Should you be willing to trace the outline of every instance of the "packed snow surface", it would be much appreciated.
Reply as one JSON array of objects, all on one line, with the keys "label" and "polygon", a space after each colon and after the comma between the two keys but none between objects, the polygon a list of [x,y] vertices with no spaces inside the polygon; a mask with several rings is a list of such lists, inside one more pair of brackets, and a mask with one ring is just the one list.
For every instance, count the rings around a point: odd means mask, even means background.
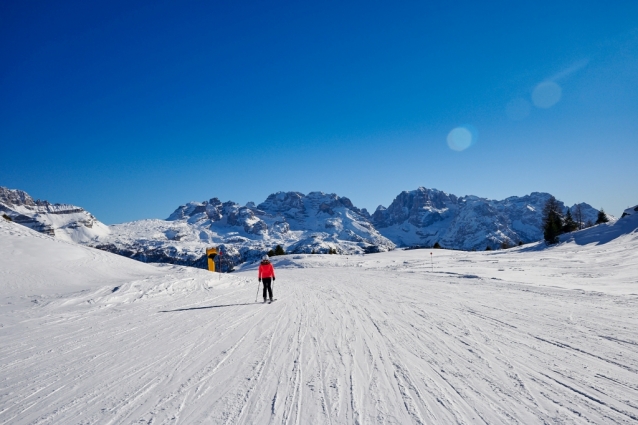
[{"label": "packed snow surface", "polygon": [[237,273],[222,275],[187,267],[149,265],[48,237],[12,223],[0,223],[0,424],[72,423],[353,424],[513,424],[594,424],[636,423],[638,414],[638,214],[615,222],[572,234],[569,240],[549,249],[536,244],[506,251],[476,252],[416,250],[349,256],[300,254],[276,257],[275,303],[268,305],[254,302],[257,290],[256,265],[246,265]]}]

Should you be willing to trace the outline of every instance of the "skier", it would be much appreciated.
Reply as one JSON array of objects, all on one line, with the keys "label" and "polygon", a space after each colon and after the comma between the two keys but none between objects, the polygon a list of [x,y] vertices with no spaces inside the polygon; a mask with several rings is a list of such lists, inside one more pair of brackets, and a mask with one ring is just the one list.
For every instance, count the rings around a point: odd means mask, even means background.
[{"label": "skier", "polygon": [[273,295],[271,285],[271,281],[275,282],[275,274],[273,266],[269,260],[268,254],[262,258],[259,268],[258,273],[258,278],[260,282],[263,282],[263,298],[265,303],[267,300],[267,292],[272,303],[273,299]]}]

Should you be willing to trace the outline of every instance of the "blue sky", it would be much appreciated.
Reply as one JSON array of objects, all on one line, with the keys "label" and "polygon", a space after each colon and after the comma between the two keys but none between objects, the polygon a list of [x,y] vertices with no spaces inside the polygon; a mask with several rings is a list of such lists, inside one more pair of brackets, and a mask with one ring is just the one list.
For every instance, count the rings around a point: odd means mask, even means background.
[{"label": "blue sky", "polygon": [[451,2],[328,2],[92,1],[7,1],[0,4],[0,185],[24,190],[37,198],[80,205],[108,224],[144,218],[165,218],[181,203],[214,197],[238,202],[261,201],[276,191],[333,192],[372,212],[379,204],[387,205],[402,191],[424,186],[463,196],[470,194],[497,199],[545,190],[568,204],[585,201],[616,215],[638,200],[638,2]]}]

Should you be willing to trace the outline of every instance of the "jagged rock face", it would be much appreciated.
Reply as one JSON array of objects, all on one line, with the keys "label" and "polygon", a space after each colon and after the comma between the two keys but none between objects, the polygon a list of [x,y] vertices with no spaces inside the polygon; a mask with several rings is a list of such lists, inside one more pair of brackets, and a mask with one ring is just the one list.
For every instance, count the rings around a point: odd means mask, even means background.
[{"label": "jagged rock face", "polygon": [[8,207],[17,206],[34,206],[36,205],[33,199],[25,192],[21,190],[11,189],[6,188],[0,186],[0,203]]},{"label": "jagged rock face", "polygon": [[8,189],[0,186],[0,211],[12,218],[13,221],[39,232],[76,242],[86,242],[108,233],[108,227],[101,223],[92,215],[80,207],[66,204],[52,204],[45,200],[33,200],[25,191]]},{"label": "jagged rock face", "polygon": [[269,196],[263,203],[259,204],[257,208],[270,213],[271,214],[280,214],[288,218],[302,218],[305,213],[304,195],[298,192],[278,192]]},{"label": "jagged rock face", "polygon": [[231,226],[241,226],[247,234],[254,235],[266,235],[268,232],[268,225],[262,220],[256,217],[252,209],[245,207],[240,207],[238,208],[233,208],[228,214],[227,223]]},{"label": "jagged rock face", "polygon": [[30,228],[38,232],[51,236],[55,236],[55,231],[52,225],[47,223],[42,222],[37,220],[37,218],[33,216],[29,216],[21,214],[10,216],[13,222],[17,223]]},{"label": "jagged rock face", "polygon": [[[437,242],[443,247],[468,250],[475,249],[484,249],[488,246],[495,248],[504,242],[511,246],[520,242],[526,243],[542,239],[542,213],[543,207],[551,195],[537,192],[521,197],[510,197],[501,201],[487,199],[474,196],[457,197],[434,189],[421,188],[413,191],[401,193],[388,208],[379,207],[372,217],[373,223],[380,233],[400,246],[411,246],[415,245],[430,246]],[[589,205],[583,203],[572,206],[572,215],[579,205],[585,222],[595,219],[598,211]],[[566,212],[568,208],[559,202],[562,209]]]},{"label": "jagged rock face", "polygon": [[418,227],[426,227],[436,222],[448,220],[454,213],[458,201],[457,197],[435,189],[428,189],[421,187],[413,191],[404,191],[400,194],[397,197],[387,209],[380,206],[375,212],[372,217],[372,221],[377,228],[388,227],[397,224],[402,224],[406,222]]},{"label": "jagged rock face", "polygon": [[318,211],[330,215],[335,215],[335,209],[342,208],[348,209],[367,220],[369,219],[369,215],[366,210],[355,207],[349,199],[345,197],[340,197],[335,194],[326,194],[322,192],[312,192],[307,195],[304,195],[298,192],[278,192],[269,196],[263,203],[259,204],[257,208],[272,215],[279,214],[290,220],[295,220],[299,222],[303,222],[314,213]]}]

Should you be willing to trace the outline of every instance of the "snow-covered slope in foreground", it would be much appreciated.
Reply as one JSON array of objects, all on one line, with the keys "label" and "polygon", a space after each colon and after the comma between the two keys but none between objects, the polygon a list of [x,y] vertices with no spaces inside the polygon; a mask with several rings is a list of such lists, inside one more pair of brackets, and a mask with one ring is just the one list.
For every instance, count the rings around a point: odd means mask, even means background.
[{"label": "snow-covered slope in foreground", "polygon": [[[93,283],[66,288],[64,275],[52,275],[48,285],[65,287],[55,295],[37,296],[38,303],[13,303],[18,295],[29,301],[34,292],[27,277],[17,283],[12,298],[0,300],[0,424],[69,423],[354,424],[358,423],[431,424],[463,423],[526,424],[636,423],[638,417],[638,265],[636,231],[628,225],[627,232],[603,244],[567,242],[548,249],[517,249],[494,252],[466,252],[435,250],[396,251],[365,256],[291,255],[276,258],[275,304],[255,304],[256,271],[248,266],[233,275],[211,274],[202,270],[131,263],[150,272],[147,277],[110,274],[102,287]],[[126,263],[108,265],[115,257],[107,253],[86,256],[79,268],[75,256],[94,251],[81,247],[54,249],[45,235],[38,245],[63,270],[111,270]],[[0,270],[27,270],[37,263],[14,248],[18,242],[28,251],[30,234],[7,236],[12,223],[2,227]],[[1,275],[2,293],[12,275]]]},{"label": "snow-covered slope in foreground", "polygon": [[49,236],[19,225],[0,219],[0,297],[47,296],[97,288],[109,285],[117,286],[123,281],[149,277],[160,273],[159,268],[153,266]]}]

